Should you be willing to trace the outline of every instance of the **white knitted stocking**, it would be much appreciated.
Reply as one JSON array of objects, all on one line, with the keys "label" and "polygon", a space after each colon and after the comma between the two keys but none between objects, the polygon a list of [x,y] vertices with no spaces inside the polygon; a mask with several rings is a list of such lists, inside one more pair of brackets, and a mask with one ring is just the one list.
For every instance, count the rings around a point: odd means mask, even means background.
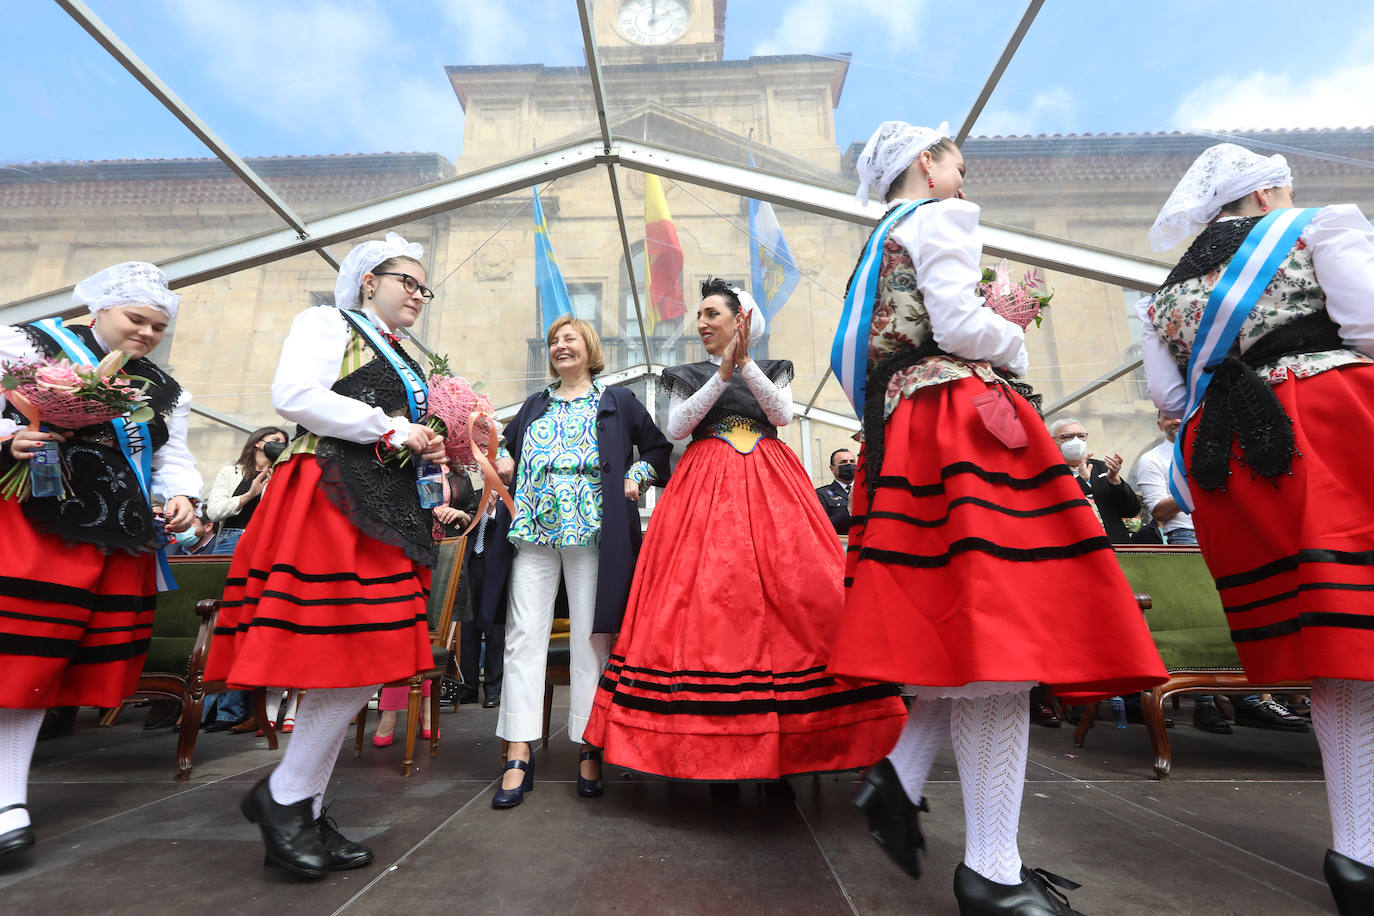
[{"label": "white knitted stocking", "polygon": [[310,690],[300,704],[293,730],[280,764],[271,774],[269,786],[272,797],[279,804],[288,805],[305,798],[312,798],[315,816],[319,816],[322,809],[323,797],[349,725],[355,715],[379,688],[375,686]]},{"label": "white knitted stocking", "polygon": [[1374,682],[1338,679],[1318,678],[1313,681],[1311,692],[1312,721],[1322,755],[1332,828],[1332,847],[1335,851],[1374,868]]},{"label": "white knitted stocking", "polygon": [[[0,708],[0,809],[13,804],[26,804],[29,769],[45,710]],[[25,808],[15,808],[0,814],[0,834],[28,826],[31,821]]]},{"label": "white knitted stocking", "polygon": [[1009,885],[1020,884],[1022,863],[1016,843],[1027,761],[1029,726],[1028,693],[1021,692],[981,698],[962,698],[953,700],[951,730],[963,795],[966,826],[965,865],[991,881]]},{"label": "white knitted stocking", "polygon": [[939,750],[943,747],[950,728],[951,700],[946,698],[923,699],[916,697],[910,708],[907,721],[896,744],[887,756],[894,766],[907,797],[914,803],[919,804],[928,775]]}]

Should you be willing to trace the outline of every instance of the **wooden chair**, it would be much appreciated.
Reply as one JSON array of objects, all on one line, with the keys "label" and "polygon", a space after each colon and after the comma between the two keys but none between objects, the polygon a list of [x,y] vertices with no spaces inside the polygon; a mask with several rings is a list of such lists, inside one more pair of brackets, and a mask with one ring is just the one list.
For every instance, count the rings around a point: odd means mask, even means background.
[{"label": "wooden chair", "polygon": [[[439,738],[439,720],[442,701],[440,686],[441,679],[450,673],[455,664],[454,654],[461,625],[453,616],[466,547],[466,536],[444,538],[439,547],[439,558],[432,577],[427,613],[431,629],[433,666],[410,677],[382,686],[387,687],[409,686],[409,690],[402,776],[409,777],[414,763],[415,749],[419,732],[423,682],[431,681],[430,703],[431,719],[430,758],[437,757]],[[354,757],[361,757],[368,710],[365,705],[357,716]]]},{"label": "wooden chair", "polygon": [[[159,595],[148,655],[135,692],[124,700],[124,704],[151,699],[169,699],[182,703],[181,725],[177,743],[177,782],[189,779],[205,696],[210,693],[225,692],[228,688],[222,681],[207,683],[202,679],[205,663],[231,557],[217,555],[206,557],[172,557],[170,563],[179,588]],[[265,722],[265,689],[254,690],[254,706],[259,722]],[[108,711],[101,721],[102,726],[114,725],[123,705]],[[264,727],[270,748],[277,749],[277,738],[270,728]]]},{"label": "wooden chair", "polygon": [[[1310,680],[1256,684],[1247,678],[1230,637],[1230,632],[1215,584],[1197,547],[1140,546],[1116,548],[1117,558],[1144,609],[1149,627],[1168,674],[1168,681],[1142,694],[1141,707],[1155,756],[1154,769],[1157,779],[1169,778],[1173,757],[1164,721],[1163,702],[1182,694],[1247,694],[1264,692],[1301,693],[1310,692]],[[1097,703],[1087,705],[1074,735],[1074,745],[1081,747],[1096,718]]]}]

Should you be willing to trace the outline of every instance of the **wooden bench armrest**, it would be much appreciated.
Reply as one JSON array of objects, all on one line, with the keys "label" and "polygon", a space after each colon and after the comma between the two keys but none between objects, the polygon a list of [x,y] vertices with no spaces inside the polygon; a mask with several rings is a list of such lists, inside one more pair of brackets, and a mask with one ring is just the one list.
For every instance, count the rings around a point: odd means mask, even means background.
[{"label": "wooden bench armrest", "polygon": [[199,600],[196,604],[195,609],[196,614],[205,619],[211,618],[217,613],[221,606],[221,599],[217,598],[208,598]]},{"label": "wooden bench armrest", "polygon": [[1152,598],[1149,594],[1139,593],[1135,593],[1134,598],[1142,611],[1152,609]]}]

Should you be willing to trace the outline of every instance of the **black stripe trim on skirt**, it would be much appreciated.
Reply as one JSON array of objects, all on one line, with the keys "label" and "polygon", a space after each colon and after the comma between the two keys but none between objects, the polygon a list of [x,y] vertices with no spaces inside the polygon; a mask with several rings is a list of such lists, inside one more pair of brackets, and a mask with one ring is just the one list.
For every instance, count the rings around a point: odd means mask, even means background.
[{"label": "black stripe trim on skirt", "polygon": [[1296,570],[1302,563],[1328,563],[1362,567],[1374,565],[1374,551],[1339,551],[1311,548],[1300,550],[1295,554],[1272,561],[1244,572],[1224,576],[1216,579],[1217,589],[1231,588],[1251,584],[1281,573]]},{"label": "black stripe trim on skirt", "polygon": [[1295,598],[1302,592],[1331,590],[1336,591],[1374,591],[1374,584],[1365,584],[1330,582],[1317,582],[1313,583],[1303,583],[1291,590],[1242,604],[1223,607],[1227,614],[1244,612],[1268,605]]},{"label": "black stripe trim on skirt", "polygon": [[[791,693],[836,686],[835,678],[827,676],[816,680],[784,684],[769,681],[737,684],[720,684],[680,683],[666,684],[629,677],[620,677],[615,683],[622,687],[666,694],[690,693],[697,694],[736,694],[749,692],[770,691],[777,693]],[[609,685],[613,682],[608,677],[602,677],[602,683]]]},{"label": "black stripe trim on skirt", "polygon": [[130,632],[138,630],[149,630],[153,625],[151,621],[146,623],[114,627],[89,627],[84,631],[88,634],[97,634],[121,632]]},{"label": "black stripe trim on skirt", "polygon": [[949,502],[949,509],[942,517],[933,519],[923,519],[904,513],[888,511],[870,511],[865,517],[869,519],[884,519],[897,521],[924,528],[940,527],[948,523],[953,509],[961,505],[975,505],[1014,518],[1032,518],[1045,516],[1065,511],[1077,507],[1091,508],[1086,499],[1078,498],[1039,508],[1023,510],[1012,509],[977,497],[959,497]]},{"label": "black stripe trim on skirt", "polygon": [[263,626],[286,630],[290,632],[307,635],[324,635],[390,631],[411,628],[418,622],[428,623],[427,618],[424,614],[417,614],[412,618],[372,623],[346,624],[319,626],[300,624],[293,621],[258,616],[249,621],[232,626],[215,626],[214,635],[240,635],[247,632],[251,627]]},{"label": "black stripe trim on skirt", "polygon": [[388,597],[370,597],[356,596],[332,598],[306,599],[274,590],[264,590],[259,596],[249,597],[239,600],[226,600],[221,603],[221,609],[234,607],[258,605],[263,598],[272,598],[299,606],[360,605],[381,605],[397,603],[403,603],[426,597],[420,592]]},{"label": "black stripe trim on skirt", "polygon": [[662,677],[688,677],[734,679],[745,677],[768,678],[786,678],[809,677],[825,671],[824,664],[797,671],[785,672],[776,672],[769,670],[753,669],[734,672],[725,672],[685,669],[671,671],[623,664],[624,656],[611,655],[608,669],[615,671],[625,671]]},{"label": "black stripe trim on skirt", "polygon": [[283,573],[303,582],[317,583],[346,581],[366,585],[392,584],[418,578],[412,570],[386,576],[365,578],[355,573],[346,571],[327,573],[304,573],[291,564],[275,564],[267,571],[254,568],[249,570],[248,577],[266,581],[272,573]]},{"label": "black stripe trim on skirt", "polygon": [[147,653],[151,637],[110,645],[81,647],[79,639],[62,639],[50,637],[22,636],[10,634],[0,634],[0,655],[9,655],[71,660],[75,664],[87,664],[127,660]]},{"label": "black stripe trim on skirt", "polygon": [[1261,627],[1233,630],[1231,634],[1233,642],[1251,642],[1291,635],[1306,627],[1332,627],[1361,630],[1374,630],[1374,617],[1365,615],[1334,612],[1310,612],[1300,614],[1286,620],[1275,622]]},{"label": "black stripe trim on skirt", "polygon": [[[799,715],[823,711],[898,695],[899,687],[891,684],[876,684],[804,699],[694,700],[659,700],[614,692],[612,703],[616,705],[640,711],[664,715],[738,716],[764,714]],[[600,685],[605,689],[614,691],[614,685],[603,678]]]},{"label": "black stripe trim on skirt", "polygon": [[973,474],[988,484],[1006,486],[1015,490],[1025,490],[1034,489],[1056,478],[1070,476],[1074,472],[1064,463],[1055,464],[1030,477],[1023,478],[997,471],[990,471],[972,462],[960,461],[945,466],[940,469],[941,482],[932,484],[914,484],[904,477],[893,475],[884,475],[877,477],[876,488],[902,489],[914,496],[929,496],[940,495],[946,491],[946,480],[961,474]]},{"label": "black stripe trim on skirt", "polygon": [[76,621],[66,618],[0,610],[0,618],[7,618],[81,628],[85,628],[85,621],[80,620]]},{"label": "black stripe trim on skirt", "polygon": [[1092,537],[1072,544],[1027,548],[1016,548],[1006,547],[981,538],[962,538],[954,541],[945,553],[933,555],[920,555],[902,551],[886,550],[865,546],[859,552],[859,561],[870,560],[881,564],[923,568],[933,568],[948,565],[956,555],[971,552],[983,552],[1008,561],[1019,562],[1076,557],[1098,551],[1111,549],[1110,540],[1104,535],[1100,537]]},{"label": "black stripe trim on skirt", "polygon": [[108,594],[98,594],[89,590],[63,584],[0,576],[0,596],[51,604],[60,604],[92,611],[109,612],[137,612],[152,609],[155,605],[155,596]]}]

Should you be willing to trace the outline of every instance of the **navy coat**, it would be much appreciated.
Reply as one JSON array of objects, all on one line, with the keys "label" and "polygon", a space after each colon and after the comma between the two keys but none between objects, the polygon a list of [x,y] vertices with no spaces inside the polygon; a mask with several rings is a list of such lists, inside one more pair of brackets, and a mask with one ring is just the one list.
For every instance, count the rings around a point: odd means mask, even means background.
[{"label": "navy coat", "polygon": [[[600,398],[597,421],[598,446],[601,463],[602,517],[594,627],[596,633],[618,633],[621,624],[642,537],[637,505],[623,498],[624,477],[634,460],[632,449],[638,449],[639,460],[650,462],[656,473],[655,485],[663,485],[668,480],[672,446],[630,389],[606,386]],[[476,617],[483,626],[505,621],[505,589],[493,585],[508,580],[515,548],[507,539],[512,517],[502,502],[486,531],[487,585]],[[529,425],[546,411],[550,395],[546,389],[529,397],[505,430],[504,441],[519,471],[522,442]]]}]

